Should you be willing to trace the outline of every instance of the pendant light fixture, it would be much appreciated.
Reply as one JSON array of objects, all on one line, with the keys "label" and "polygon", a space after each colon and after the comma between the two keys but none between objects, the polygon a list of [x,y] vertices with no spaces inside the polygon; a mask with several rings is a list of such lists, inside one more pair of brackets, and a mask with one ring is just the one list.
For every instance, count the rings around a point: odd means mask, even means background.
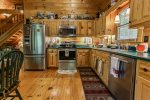
[{"label": "pendant light fixture", "polygon": [[120,23],[120,19],[119,15],[116,15],[115,19],[115,23],[118,24]]}]

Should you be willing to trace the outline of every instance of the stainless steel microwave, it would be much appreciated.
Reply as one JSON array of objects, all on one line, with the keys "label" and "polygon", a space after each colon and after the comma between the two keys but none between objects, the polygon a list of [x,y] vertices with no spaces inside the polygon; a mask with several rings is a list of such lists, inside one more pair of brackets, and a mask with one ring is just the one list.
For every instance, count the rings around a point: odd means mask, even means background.
[{"label": "stainless steel microwave", "polygon": [[59,36],[76,36],[76,26],[59,26]]}]

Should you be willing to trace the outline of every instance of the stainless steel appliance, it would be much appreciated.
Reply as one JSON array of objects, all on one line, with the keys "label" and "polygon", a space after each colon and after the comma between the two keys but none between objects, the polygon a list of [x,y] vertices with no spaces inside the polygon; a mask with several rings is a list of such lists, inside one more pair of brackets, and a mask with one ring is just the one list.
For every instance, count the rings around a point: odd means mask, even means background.
[{"label": "stainless steel appliance", "polygon": [[45,52],[46,54],[45,45],[45,35],[46,29],[45,25],[41,24],[24,24],[24,31],[23,46],[23,50],[25,59],[24,61],[25,69],[28,70],[44,70],[46,68],[45,65]]},{"label": "stainless steel appliance", "polygon": [[112,60],[112,56],[113,57],[117,58],[119,63],[117,64],[119,64],[118,67],[118,71],[115,70],[117,76],[114,77],[112,74],[111,69],[110,67],[109,80],[109,86],[108,84],[109,89],[111,92],[116,98],[116,100],[134,100],[134,95],[135,79],[135,70],[136,72],[135,65],[135,60],[131,58],[121,56],[117,55],[112,55],[111,58],[111,66],[113,62],[114,63]]},{"label": "stainless steel appliance", "polygon": [[62,43],[60,46],[59,50],[58,51],[59,55],[58,53],[59,57],[58,55],[59,70],[59,71],[63,71],[61,70],[65,71],[68,70],[72,70],[76,71],[76,51],[75,44],[71,43]]},{"label": "stainless steel appliance", "polygon": [[69,26],[59,26],[59,36],[76,36],[76,26],[71,26],[67,25]]}]

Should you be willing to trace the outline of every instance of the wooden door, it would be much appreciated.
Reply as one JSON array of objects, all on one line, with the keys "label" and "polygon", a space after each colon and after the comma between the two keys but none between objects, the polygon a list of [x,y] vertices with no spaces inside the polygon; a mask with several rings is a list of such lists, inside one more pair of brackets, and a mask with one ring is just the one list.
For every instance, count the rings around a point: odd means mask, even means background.
[{"label": "wooden door", "polygon": [[57,67],[57,53],[48,53],[48,61],[47,59],[48,63],[48,67]]},{"label": "wooden door", "polygon": [[100,21],[101,20],[97,19],[95,21],[95,35],[99,35],[100,33],[100,28],[99,30],[100,26]]},{"label": "wooden door", "polygon": [[48,49],[47,54],[47,63],[48,67],[57,67],[58,60],[57,49]]},{"label": "wooden door", "polygon": [[81,49],[77,50],[77,66],[80,67],[89,67],[90,63],[89,59],[90,55],[90,51],[86,49],[84,50],[85,49]]},{"label": "wooden door", "polygon": [[53,20],[55,21],[50,21],[49,24],[49,32],[50,36],[57,36],[59,32],[59,26],[60,24],[58,20]]},{"label": "wooden door", "polygon": [[143,26],[141,27],[149,25],[150,17],[150,1],[148,0],[131,0],[130,5],[130,10],[131,8],[130,12],[131,10],[130,15],[130,27],[136,27]]},{"label": "wooden door", "polygon": [[92,36],[94,32],[94,22],[92,21],[88,21],[87,24],[87,34],[88,36]]},{"label": "wooden door", "polygon": [[109,35],[111,31],[111,14],[108,14],[106,17],[106,33],[104,34]]},{"label": "wooden door", "polygon": [[95,61],[96,57],[94,52],[91,53],[90,62],[90,66],[94,68],[95,66]]},{"label": "wooden door", "polygon": [[102,35],[102,25],[103,27],[102,23],[103,25],[102,20],[103,20],[102,15],[99,19],[99,26],[100,24],[99,31],[100,31],[98,35]]},{"label": "wooden door", "polygon": [[115,23],[116,11],[113,11],[110,15],[110,34],[108,35],[116,35],[117,33],[116,27],[117,29],[117,27]]},{"label": "wooden door", "polygon": [[142,6],[143,10],[142,13],[143,11],[142,16],[144,18],[148,18],[150,15],[150,0],[143,0],[143,8]]},{"label": "wooden door", "polygon": [[130,3],[130,22],[132,23],[136,21],[137,21],[137,17],[138,9],[138,0],[131,0]]},{"label": "wooden door", "polygon": [[82,52],[77,52],[77,67],[82,67],[82,61],[83,57],[82,56]]},{"label": "wooden door", "polygon": [[78,28],[77,35],[84,36],[88,35],[87,34],[87,21],[83,20],[85,21],[78,21]]},{"label": "wooden door", "polygon": [[108,87],[108,80],[109,68],[109,61],[106,59],[104,59],[103,64],[104,68],[103,66],[103,77],[102,75],[103,79],[103,80],[106,86],[107,85]]},{"label": "wooden door", "polygon": [[47,63],[48,67],[52,66],[52,57],[51,53],[48,53],[47,56]]},{"label": "wooden door", "polygon": [[89,67],[89,63],[90,65],[89,60],[89,52],[83,52],[82,55],[82,67]]},{"label": "wooden door", "polygon": [[150,100],[150,81],[147,80],[141,77],[138,77],[136,82],[135,89],[135,100]]},{"label": "wooden door", "polygon": [[105,35],[106,25],[106,17],[104,13],[102,16],[102,24],[101,28],[102,26],[102,30],[101,34],[104,35]]}]

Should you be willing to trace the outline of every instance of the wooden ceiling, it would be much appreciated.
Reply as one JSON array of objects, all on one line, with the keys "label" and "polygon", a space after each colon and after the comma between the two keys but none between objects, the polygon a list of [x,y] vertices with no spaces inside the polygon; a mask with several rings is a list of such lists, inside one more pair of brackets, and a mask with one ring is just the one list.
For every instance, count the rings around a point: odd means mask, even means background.
[{"label": "wooden ceiling", "polygon": [[91,14],[96,15],[96,12],[101,11],[102,11],[102,10],[104,6],[104,5],[109,4],[107,3],[111,0],[25,0],[23,1],[24,5],[24,10],[30,11],[29,12],[30,14],[32,10],[32,13],[36,11],[42,11],[53,12],[59,15],[72,14]]}]

